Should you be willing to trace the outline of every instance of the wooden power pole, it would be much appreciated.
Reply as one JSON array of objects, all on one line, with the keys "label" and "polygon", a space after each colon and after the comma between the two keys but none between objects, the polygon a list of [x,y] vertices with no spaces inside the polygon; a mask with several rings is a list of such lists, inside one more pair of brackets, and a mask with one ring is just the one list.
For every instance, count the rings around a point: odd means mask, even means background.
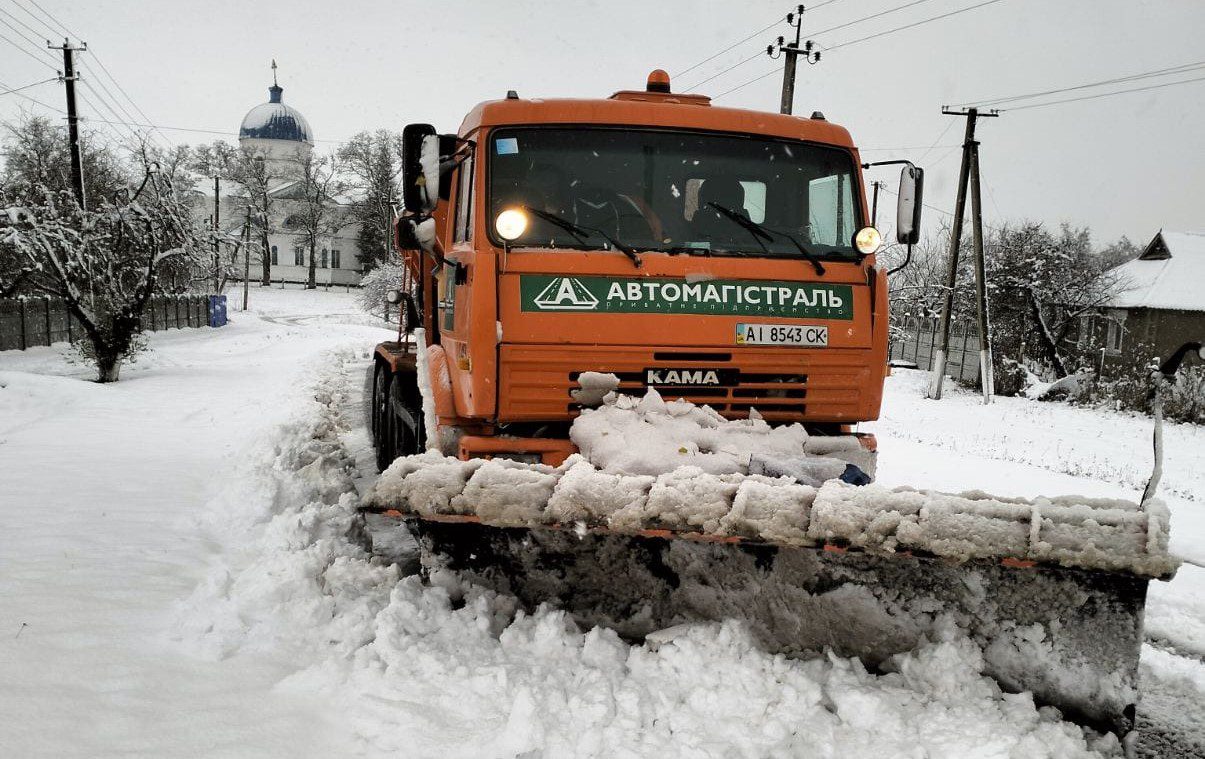
[{"label": "wooden power pole", "polygon": [[777,43],[767,46],[767,54],[776,59],[781,54],[784,58],[784,72],[780,110],[781,114],[791,114],[793,110],[794,92],[798,56],[802,55],[805,61],[813,65],[820,61],[820,51],[814,51],[814,42],[809,40],[801,46],[801,30],[804,6],[798,5],[796,11],[788,14],[786,20],[795,29],[795,40],[791,43],[786,43],[784,37],[778,37]]},{"label": "wooden power pole", "polygon": [[981,206],[978,143],[975,138],[975,128],[978,117],[995,117],[999,115],[996,111],[981,113],[975,108],[956,110],[943,108],[942,114],[963,117],[967,120],[948,258],[943,307],[940,322],[940,337],[927,396],[933,399],[940,399],[947,364],[950,328],[954,301],[960,247],[968,184],[971,189],[973,241],[975,264],[977,321],[979,334],[980,378],[985,404],[990,403],[994,393],[989,316],[987,306]]},{"label": "wooden power pole", "polygon": [[74,52],[87,50],[87,43],[81,43],[79,47],[73,47],[66,38],[61,46],[47,45],[51,49],[58,49],[62,51],[64,68],[61,78],[65,85],[70,159],[74,194],[81,209],[85,208],[85,195],[82,171],[82,162],[79,133],[75,83],[79,78],[74,66]]}]

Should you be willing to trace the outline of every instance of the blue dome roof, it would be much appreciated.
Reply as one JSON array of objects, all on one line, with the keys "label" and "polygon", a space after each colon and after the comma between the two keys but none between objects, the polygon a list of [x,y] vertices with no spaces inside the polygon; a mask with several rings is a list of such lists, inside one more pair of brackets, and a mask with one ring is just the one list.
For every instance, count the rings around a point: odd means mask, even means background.
[{"label": "blue dome roof", "polygon": [[282,103],[283,88],[273,85],[270,89],[270,101],[251,109],[243,119],[239,132],[239,138],[249,138],[282,140],[309,143],[313,143],[312,131],[304,117],[296,110]]}]

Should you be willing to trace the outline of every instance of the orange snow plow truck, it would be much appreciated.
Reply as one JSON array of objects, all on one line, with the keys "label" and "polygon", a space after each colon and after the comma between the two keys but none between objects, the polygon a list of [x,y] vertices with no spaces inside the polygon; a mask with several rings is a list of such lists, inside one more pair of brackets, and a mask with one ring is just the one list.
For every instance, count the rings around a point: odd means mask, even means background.
[{"label": "orange snow plow truck", "polygon": [[[426,435],[435,435],[452,455],[524,457],[557,465],[573,452],[567,426],[583,406],[579,377],[588,371],[615,374],[621,392],[643,394],[646,387],[712,407],[728,418],[746,418],[754,407],[769,422],[801,422],[815,434],[846,434],[854,423],[878,418],[887,361],[888,305],[885,273],[875,261],[881,237],[870,223],[858,153],[847,131],[816,113],[807,118],[714,107],[706,96],[672,94],[666,74],[657,71],[644,91],[622,91],[605,100],[527,100],[516,97],[481,104],[467,116],[457,137],[440,137],[425,124],[406,128],[405,206],[413,216],[432,215],[418,238],[404,219],[400,243],[414,282],[407,310],[424,327],[429,378],[403,380],[418,368],[406,341],[379,345],[376,395],[382,467],[400,455],[420,452]],[[909,165],[902,172],[897,232],[901,243],[917,241],[922,171]],[[426,429],[418,382],[430,382],[438,430]],[[402,414],[383,414],[389,394]]]},{"label": "orange snow plow truck", "polygon": [[[520,99],[515,93],[474,107],[455,136],[416,123],[403,130],[403,214],[394,231],[409,277],[393,299],[402,310],[398,340],[377,345],[372,372],[371,425],[382,475],[363,504],[372,533],[401,525],[417,539],[424,567],[448,567],[527,604],[554,603],[586,624],[603,624],[633,639],[693,621],[740,619],[765,649],[803,656],[830,649],[880,668],[952,624],[984,652],[984,670],[1009,691],[1025,691],[1083,721],[1126,736],[1136,727],[1137,671],[1147,582],[1170,575],[1166,507],[1151,497],[1138,504],[1072,496],[1031,501],[887,488],[874,484],[875,441],[854,425],[878,418],[888,363],[888,276],[876,258],[882,244],[865,201],[864,164],[848,132],[818,112],[806,117],[716,107],[703,95],[673,93],[666,73],[654,70],[644,90],[618,92],[606,99]],[[836,470],[814,480],[745,463],[715,474],[689,467],[636,472],[574,455],[589,422],[638,408],[627,395],[656,400],[650,389],[713,426],[792,435],[789,466],[816,464],[813,448]],[[919,237],[923,171],[904,160],[902,165],[893,235],[908,247]]]}]

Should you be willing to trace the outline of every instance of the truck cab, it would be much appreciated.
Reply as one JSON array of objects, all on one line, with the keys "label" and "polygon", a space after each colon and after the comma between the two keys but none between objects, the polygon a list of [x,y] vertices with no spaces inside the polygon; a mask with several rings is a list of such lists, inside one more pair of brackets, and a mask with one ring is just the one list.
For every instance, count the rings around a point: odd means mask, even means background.
[{"label": "truck cab", "polygon": [[[708,405],[729,419],[759,414],[770,423],[801,423],[817,434],[839,434],[878,416],[887,364],[888,305],[886,278],[875,257],[881,241],[869,218],[860,156],[847,131],[816,113],[810,118],[712,106],[707,96],[673,94],[664,72],[656,71],[645,90],[618,92],[606,99],[504,99],[480,104],[467,115],[456,136],[440,136],[424,124],[406,128],[403,183],[408,215],[398,220],[398,240],[413,280],[402,297],[420,334],[378,347],[373,419],[385,458],[418,451],[427,439],[453,456],[510,455],[557,463],[573,451],[568,424],[592,401],[582,390],[583,374],[615,375],[620,393],[643,394],[650,386],[665,396]],[[898,232],[901,242],[916,242],[921,172],[910,165],[902,172]]]}]

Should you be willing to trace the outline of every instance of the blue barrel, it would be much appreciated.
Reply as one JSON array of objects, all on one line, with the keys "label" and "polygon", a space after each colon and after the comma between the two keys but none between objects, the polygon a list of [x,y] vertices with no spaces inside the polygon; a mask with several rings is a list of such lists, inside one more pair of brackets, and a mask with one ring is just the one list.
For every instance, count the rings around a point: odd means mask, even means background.
[{"label": "blue barrel", "polygon": [[214,328],[223,326],[227,324],[227,296],[223,294],[219,295],[210,295],[208,301],[208,312],[209,326]]}]

